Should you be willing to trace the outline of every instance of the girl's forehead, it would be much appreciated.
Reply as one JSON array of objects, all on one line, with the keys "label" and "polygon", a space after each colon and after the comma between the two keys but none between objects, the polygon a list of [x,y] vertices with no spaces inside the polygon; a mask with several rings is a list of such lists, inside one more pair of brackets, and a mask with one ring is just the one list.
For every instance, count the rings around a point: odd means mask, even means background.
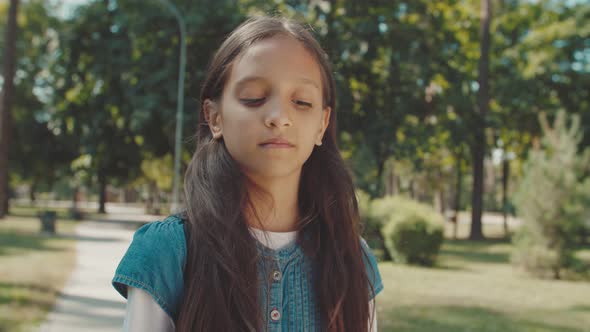
[{"label": "girl's forehead", "polygon": [[253,76],[260,77],[268,77],[269,80],[283,78],[287,79],[306,80],[313,81],[317,86],[321,86],[321,73],[319,64],[311,53],[305,48],[303,44],[292,36],[281,34],[265,39],[256,42],[246,49],[233,63],[229,80],[230,84],[241,81],[245,78]]}]

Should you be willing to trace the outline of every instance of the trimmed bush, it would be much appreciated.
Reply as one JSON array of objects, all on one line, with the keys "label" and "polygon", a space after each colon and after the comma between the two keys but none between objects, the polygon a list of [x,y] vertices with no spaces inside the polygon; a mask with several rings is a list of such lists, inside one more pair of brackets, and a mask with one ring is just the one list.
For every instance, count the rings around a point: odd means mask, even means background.
[{"label": "trimmed bush", "polygon": [[398,262],[428,266],[433,266],[443,241],[443,228],[439,225],[435,225],[422,216],[416,215],[411,215],[406,218],[398,222],[391,222],[384,227],[385,239],[385,244],[394,260]]},{"label": "trimmed bush", "polygon": [[385,246],[384,239],[381,232],[381,228],[383,227],[382,220],[375,218],[372,214],[372,203],[370,195],[361,190],[357,190],[356,193],[362,225],[361,232],[363,237],[379,261],[392,260]]},{"label": "trimmed bush", "polygon": [[434,265],[442,244],[444,236],[444,218],[430,206],[402,197],[396,196],[375,200],[372,205],[374,214],[376,218],[380,217],[387,220],[382,230],[385,246],[395,262],[428,266]]}]

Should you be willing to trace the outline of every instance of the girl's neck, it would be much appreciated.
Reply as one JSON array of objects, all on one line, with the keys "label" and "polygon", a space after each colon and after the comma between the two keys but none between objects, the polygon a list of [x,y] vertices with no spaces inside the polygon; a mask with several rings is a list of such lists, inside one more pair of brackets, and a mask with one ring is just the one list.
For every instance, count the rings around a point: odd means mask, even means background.
[{"label": "girl's neck", "polygon": [[300,171],[291,175],[278,178],[252,179],[260,187],[271,195],[274,201],[274,206],[272,206],[272,202],[268,200],[269,197],[259,195],[250,191],[253,204],[256,210],[259,221],[250,210],[246,214],[249,226],[273,232],[287,232],[297,230],[300,215],[298,198]]}]

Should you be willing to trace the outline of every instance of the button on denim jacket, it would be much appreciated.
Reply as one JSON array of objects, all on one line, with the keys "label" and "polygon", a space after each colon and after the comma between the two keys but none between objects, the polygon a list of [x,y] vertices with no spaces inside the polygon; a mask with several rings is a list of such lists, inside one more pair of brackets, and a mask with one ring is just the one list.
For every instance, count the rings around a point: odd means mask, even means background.
[{"label": "button on denim jacket", "polygon": [[[186,239],[184,229],[184,221],[175,214],[160,222],[154,222],[144,225],[135,232],[132,242],[116,269],[112,285],[123,297],[127,298],[127,285],[147,291],[170,317],[176,322],[179,312],[184,289],[183,277],[186,260]],[[258,263],[261,312],[265,315],[266,331],[318,331],[322,329],[319,307],[314,300],[313,280],[315,272],[314,265],[311,259],[305,255],[299,244],[295,242],[280,250],[275,251],[256,242],[261,258]],[[382,282],[375,257],[364,240],[360,239],[363,250],[367,253],[368,259],[363,258],[373,292],[368,284],[369,298],[373,299],[383,288]]]}]

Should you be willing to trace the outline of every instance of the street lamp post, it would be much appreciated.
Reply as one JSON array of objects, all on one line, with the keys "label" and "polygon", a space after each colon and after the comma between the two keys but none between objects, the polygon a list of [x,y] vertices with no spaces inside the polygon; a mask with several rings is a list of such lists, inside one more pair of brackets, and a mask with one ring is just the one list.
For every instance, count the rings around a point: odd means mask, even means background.
[{"label": "street lamp post", "polygon": [[178,212],[180,206],[179,202],[180,172],[180,160],[182,152],[182,146],[181,142],[182,138],[183,113],[184,103],[184,81],[186,61],[186,47],[185,38],[186,32],[185,23],[178,9],[171,3],[167,0],[158,0],[164,5],[173,13],[178,22],[180,34],[180,58],[178,80],[177,107],[176,120],[175,149],[174,167],[173,194],[171,208],[171,213],[175,213]]}]

